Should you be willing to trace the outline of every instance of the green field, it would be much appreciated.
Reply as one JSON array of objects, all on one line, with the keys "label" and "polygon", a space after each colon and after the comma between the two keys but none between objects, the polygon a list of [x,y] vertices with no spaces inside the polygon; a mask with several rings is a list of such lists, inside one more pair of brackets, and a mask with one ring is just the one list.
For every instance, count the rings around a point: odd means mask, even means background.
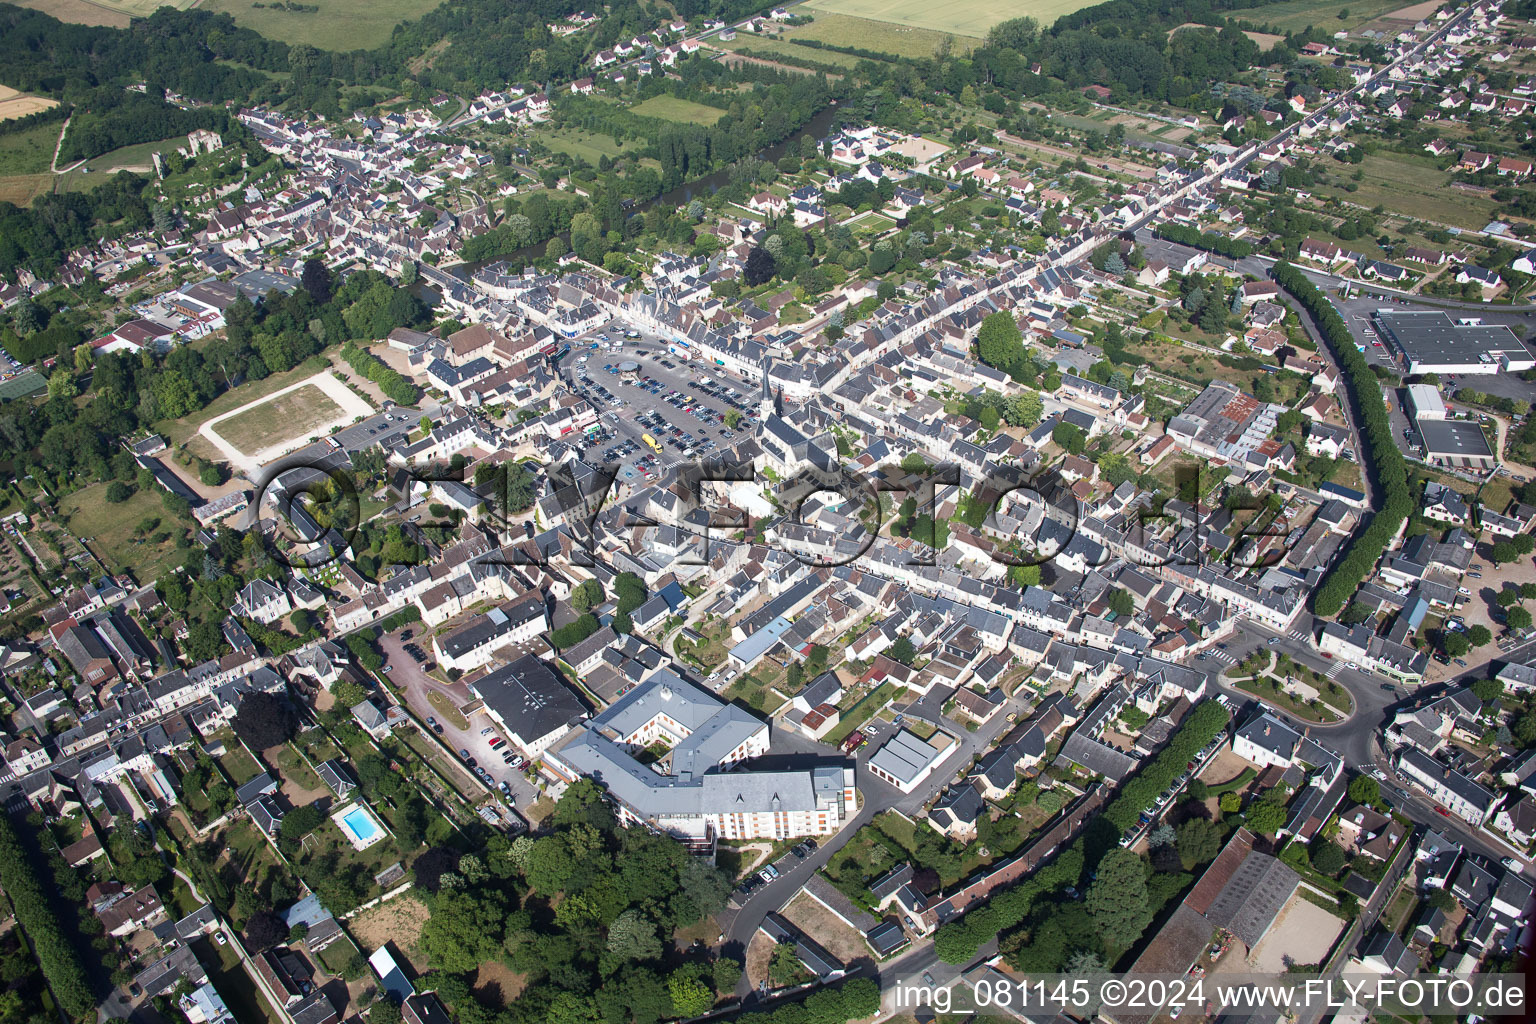
[{"label": "green field", "polygon": [[973,39],[904,24],[896,24],[826,11],[818,11],[812,24],[786,29],[785,38],[815,40],[831,45],[852,47],[911,58],[931,58],[947,44],[953,53],[960,54],[970,51],[974,43]]},{"label": "green field", "polygon": [[245,454],[250,455],[275,444],[304,437],[343,414],[342,408],[315,385],[307,385],[266,401],[259,405],[213,425],[211,429]]},{"label": "green field", "polygon": [[19,206],[28,205],[34,197],[50,190],[54,183],[54,177],[49,170],[60,124],[50,122],[0,136],[0,202],[11,202]]},{"label": "green field", "polygon": [[[305,6],[319,6],[314,13],[287,11],[273,2],[258,8],[252,0],[212,0],[201,9],[230,14],[240,26],[252,29],[264,36],[292,44],[302,43],[334,51],[375,48],[388,41],[395,26],[402,21],[413,19],[439,6],[442,0],[304,0]],[[134,0],[152,4],[154,0]]]},{"label": "green field", "polygon": [[[1352,29],[1407,7],[1403,0],[1365,0],[1361,3],[1345,2],[1320,2],[1316,0],[1281,0],[1268,6],[1229,11],[1228,16],[1237,20],[1272,26],[1281,32],[1301,32],[1310,25],[1331,32]],[[1348,18],[1340,19],[1340,11],[1348,11]]]},{"label": "green field", "polygon": [[39,124],[29,128],[0,135],[0,176],[28,175],[48,172],[60,126],[59,122]]},{"label": "green field", "polygon": [[603,155],[613,159],[623,152],[612,136],[572,127],[555,129],[541,128],[535,138],[551,150],[584,160],[594,165],[598,164]]},{"label": "green field", "polygon": [[852,68],[859,63],[860,58],[847,54],[798,46],[783,40],[741,33],[731,42],[714,42],[722,48],[733,51],[742,51],[752,56],[770,60],[781,55],[835,67]]},{"label": "green field", "polygon": [[928,0],[808,0],[803,6],[819,16],[820,12],[846,15],[891,24],[983,39],[991,27],[1001,22],[1025,16],[1035,17],[1043,26],[1048,26],[1060,17],[1094,4],[1097,0],[1043,0],[1039,2],[1008,0],[998,3],[987,3],[980,0],[961,0],[946,4],[938,4]]},{"label": "green field", "polygon": [[[181,561],[174,542],[185,530],[166,512],[158,485],[138,491],[124,503],[112,504],[104,499],[108,484],[95,484],[61,499],[59,510],[72,534],[86,540],[90,549],[102,557],[113,571],[129,570],[139,581],[152,581]],[[149,537],[138,536],[138,525],[150,519],[160,521]],[[167,534],[167,538],[159,544],[154,540]]]},{"label": "green field", "polygon": [[1433,158],[1383,152],[1367,156],[1359,168],[1365,174],[1356,192],[1349,193],[1331,184],[1318,194],[1337,195],[1345,201],[1367,208],[1382,204],[1390,211],[1454,227],[1480,229],[1492,219],[1498,205],[1490,200],[1449,187],[1450,175],[1441,170]]},{"label": "green field", "polygon": [[666,94],[660,94],[644,101],[631,108],[633,112],[640,115],[660,118],[676,122],[704,125],[712,125],[724,115],[725,110]]}]

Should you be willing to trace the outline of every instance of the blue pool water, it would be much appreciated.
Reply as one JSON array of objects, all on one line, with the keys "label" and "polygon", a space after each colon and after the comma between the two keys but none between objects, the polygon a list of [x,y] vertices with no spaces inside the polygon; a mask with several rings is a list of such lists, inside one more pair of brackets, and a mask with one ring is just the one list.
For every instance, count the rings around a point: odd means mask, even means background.
[{"label": "blue pool water", "polygon": [[379,832],[378,827],[368,813],[359,807],[343,816],[343,821],[358,840],[366,842],[375,838]]}]

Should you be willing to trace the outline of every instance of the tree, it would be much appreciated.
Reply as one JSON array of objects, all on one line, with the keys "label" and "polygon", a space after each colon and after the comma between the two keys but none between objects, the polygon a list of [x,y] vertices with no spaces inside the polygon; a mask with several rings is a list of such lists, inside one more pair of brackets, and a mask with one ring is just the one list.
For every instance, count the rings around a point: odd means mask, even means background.
[{"label": "tree", "polygon": [[1219,808],[1225,814],[1236,813],[1241,810],[1241,798],[1237,793],[1233,792],[1222,793],[1219,799]]},{"label": "tree", "polygon": [[1061,448],[1074,456],[1080,456],[1086,448],[1086,435],[1082,429],[1074,424],[1065,422],[1060,422],[1052,430],[1052,440]]},{"label": "tree", "polygon": [[1373,805],[1380,801],[1380,790],[1378,780],[1368,775],[1356,775],[1349,783],[1347,792],[1350,799],[1357,804]]},{"label": "tree", "polygon": [[301,285],[316,305],[324,305],[329,302],[332,296],[332,277],[329,269],[321,260],[312,257],[306,260],[303,266],[301,278]]},{"label": "tree", "polygon": [[1102,933],[1109,936],[1126,937],[1137,935],[1144,926],[1148,908],[1145,868],[1139,856],[1127,849],[1114,849],[1100,861],[1097,877],[1088,890],[1085,902],[1087,910]]},{"label": "tree", "polygon": [[607,950],[620,959],[636,961],[658,959],[662,952],[662,944],[657,932],[657,925],[637,909],[630,909],[621,914],[609,927]]},{"label": "tree", "polygon": [[1124,617],[1134,614],[1134,599],[1128,591],[1120,587],[1115,587],[1109,590],[1107,602],[1109,609],[1119,616]]},{"label": "tree", "polygon": [[1187,870],[1213,860],[1220,851],[1222,833],[1220,827],[1206,818],[1191,818],[1178,827],[1176,846],[1181,863]]},{"label": "tree", "polygon": [[1506,615],[1506,623],[1510,628],[1518,630],[1530,628],[1532,623],[1532,616],[1530,611],[1520,607],[1510,608]]},{"label": "tree", "polygon": [[1011,313],[1004,310],[987,315],[977,333],[977,355],[982,362],[997,369],[1011,374],[1024,363],[1025,355],[1022,341],[1023,335]]},{"label": "tree", "polygon": [[885,652],[887,657],[904,665],[911,665],[916,653],[915,647],[909,638],[903,636],[897,638]]},{"label": "tree", "polygon": [[392,998],[386,997],[375,1002],[369,1011],[368,1018],[369,1024],[400,1024],[403,1018],[400,1006],[395,1003]]},{"label": "tree", "polygon": [[201,622],[191,627],[187,636],[182,645],[183,652],[194,662],[199,663],[215,659],[221,656],[226,647],[224,637],[218,626],[210,622]]},{"label": "tree", "polygon": [[1249,809],[1246,820],[1250,829],[1262,835],[1272,836],[1285,824],[1286,811],[1283,805],[1265,800],[1259,800]]},{"label": "tree", "polygon": [[1450,892],[1442,888],[1437,888],[1432,891],[1426,899],[1427,904],[1431,907],[1447,913],[1454,911],[1457,905],[1455,898]]},{"label": "tree", "polygon": [[681,968],[669,975],[667,985],[675,1013],[681,1017],[688,1018],[701,1016],[710,1010],[714,1002],[714,995],[704,983],[685,969]]},{"label": "tree", "polygon": [[1345,852],[1335,843],[1325,839],[1315,844],[1311,851],[1311,861],[1314,868],[1323,874],[1331,877],[1337,875],[1343,868],[1346,862]]},{"label": "tree", "polygon": [[1501,681],[1490,678],[1477,681],[1471,684],[1470,688],[1483,704],[1491,704],[1502,696],[1504,687]]},{"label": "tree", "polygon": [[746,284],[751,288],[767,282],[773,277],[776,269],[776,264],[771,254],[761,246],[756,246],[750,251],[745,265],[744,276]]},{"label": "tree", "polygon": [[247,746],[254,750],[264,750],[285,742],[292,737],[297,727],[297,717],[286,701],[271,693],[257,691],[245,694],[241,700],[231,724],[235,732]]},{"label": "tree", "polygon": [[1454,658],[1464,656],[1470,650],[1470,644],[1468,638],[1460,632],[1448,631],[1443,634],[1442,645],[1446,654]]},{"label": "tree", "polygon": [[440,889],[442,875],[456,872],[460,858],[460,852],[447,846],[434,846],[422,853],[412,865],[416,885],[428,892],[435,893]]},{"label": "tree", "polygon": [[117,504],[127,501],[133,494],[132,489],[126,484],[120,481],[113,481],[108,487],[105,493],[105,500],[109,503]]},{"label": "tree", "polygon": [[603,601],[605,596],[601,583],[595,579],[589,579],[584,581],[573,589],[570,598],[572,608],[579,613],[585,613],[595,606]]},{"label": "tree", "polygon": [[743,972],[743,966],[741,961],[727,957],[720,957],[712,963],[711,968],[712,978],[716,991],[723,994],[728,994],[733,991]]},{"label": "tree", "polygon": [[1491,555],[1494,562],[1502,564],[1516,561],[1519,556],[1519,552],[1511,542],[1506,540],[1502,540],[1495,543],[1492,548]]},{"label": "tree", "polygon": [[1515,589],[1507,588],[1501,590],[1496,594],[1494,599],[1496,604],[1503,608],[1507,609],[1512,607],[1520,601],[1520,595]]},{"label": "tree", "polygon": [[244,934],[244,943],[251,951],[261,951],[272,947],[287,940],[289,930],[282,917],[270,910],[261,910],[251,916],[247,921]]}]

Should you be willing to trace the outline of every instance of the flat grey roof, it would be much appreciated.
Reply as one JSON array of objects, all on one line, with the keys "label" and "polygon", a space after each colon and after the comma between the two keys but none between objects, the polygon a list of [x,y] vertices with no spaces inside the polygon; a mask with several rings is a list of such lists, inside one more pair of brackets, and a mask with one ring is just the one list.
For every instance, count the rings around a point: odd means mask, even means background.
[{"label": "flat grey roof", "polygon": [[1392,311],[1375,314],[1375,321],[1392,343],[1413,363],[1437,365],[1448,364],[1475,364],[1497,361],[1499,354],[1510,351],[1516,359],[1530,358],[1526,348],[1507,326],[1499,325],[1459,325],[1446,313],[1439,311]]},{"label": "flat grey roof", "polygon": [[1445,457],[1491,458],[1493,454],[1481,429],[1477,423],[1461,421],[1420,421],[1418,425],[1428,454]]}]

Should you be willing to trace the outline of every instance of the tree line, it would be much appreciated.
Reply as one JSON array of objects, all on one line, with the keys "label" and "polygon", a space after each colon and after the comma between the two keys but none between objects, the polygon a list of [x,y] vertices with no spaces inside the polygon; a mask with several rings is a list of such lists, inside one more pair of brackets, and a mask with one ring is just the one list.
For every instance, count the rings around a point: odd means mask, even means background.
[{"label": "tree line", "polygon": [[1376,487],[1373,497],[1376,510],[1352,539],[1313,594],[1313,613],[1322,616],[1335,616],[1368,576],[1413,509],[1405,460],[1394,439],[1379,380],[1357,347],[1342,317],[1324,293],[1291,264],[1282,261],[1273,268],[1273,279],[1306,309],[1339,364],[1355,410],[1364,447],[1363,462]]},{"label": "tree line", "polygon": [[79,954],[68,938],[54,906],[9,816],[0,812],[0,874],[17,920],[27,936],[50,987],[69,1017],[78,1019],[95,1013],[95,1001],[88,976]]}]

